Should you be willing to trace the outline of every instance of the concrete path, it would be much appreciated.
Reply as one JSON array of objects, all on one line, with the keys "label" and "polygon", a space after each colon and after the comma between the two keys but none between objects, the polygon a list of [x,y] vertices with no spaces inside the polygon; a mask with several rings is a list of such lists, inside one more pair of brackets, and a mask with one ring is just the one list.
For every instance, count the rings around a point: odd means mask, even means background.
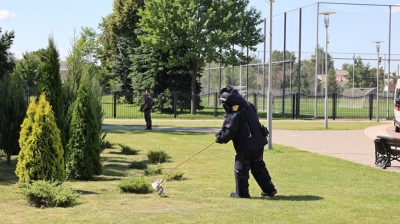
[{"label": "concrete path", "polygon": [[[300,150],[307,151],[314,153],[335,157],[357,163],[381,169],[380,167],[375,167],[375,152],[373,140],[379,135],[398,137],[400,138],[400,133],[395,133],[393,123],[392,121],[384,121],[381,125],[369,127],[363,130],[335,131],[300,131],[274,130],[272,133],[272,144],[277,144],[294,147]],[[162,131],[196,132],[209,133],[215,133],[220,130],[217,128],[186,128],[164,127],[153,127],[153,130]],[[103,125],[103,130],[118,129],[134,129],[139,130],[144,129],[144,126]],[[387,168],[388,171],[400,172],[400,162],[393,161],[392,166]]]},{"label": "concrete path", "polygon": [[[339,158],[353,162],[375,167],[375,152],[373,140],[379,135],[387,136],[400,137],[400,134],[394,132],[394,127],[392,123],[385,122],[384,124],[376,126],[369,127],[363,130],[337,131],[296,131],[274,130],[272,138],[274,143],[294,147],[298,149],[311,152]],[[392,161],[392,166],[387,168],[387,170],[400,172],[400,163],[396,161]]]}]

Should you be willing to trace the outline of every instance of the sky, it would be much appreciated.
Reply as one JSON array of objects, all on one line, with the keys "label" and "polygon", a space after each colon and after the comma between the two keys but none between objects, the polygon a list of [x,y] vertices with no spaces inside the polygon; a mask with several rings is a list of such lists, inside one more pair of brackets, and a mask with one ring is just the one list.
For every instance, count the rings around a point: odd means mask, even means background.
[{"label": "sky", "polygon": [[[389,52],[389,42],[391,53],[391,70],[397,69],[400,59],[400,32],[393,28],[400,26],[400,7],[392,7],[391,16],[389,16],[389,7],[383,6],[376,6],[352,5],[356,4],[400,5],[400,0],[347,0],[339,1],[333,0],[317,4],[317,0],[275,0],[272,7],[273,16],[272,43],[273,49],[283,50],[284,42],[284,12],[287,16],[286,49],[295,52],[299,53],[299,8],[302,8],[301,39],[301,53],[297,57],[303,59],[310,57],[317,43],[325,49],[326,45],[326,31],[323,16],[317,16],[317,8],[319,4],[319,12],[332,11],[337,13],[330,16],[328,52],[335,58],[335,68],[344,63],[352,63],[351,58],[360,56],[372,64],[377,57],[376,41],[382,41],[379,53],[388,58]],[[99,32],[98,25],[104,17],[111,13],[113,0],[52,0],[0,0],[0,25],[2,32],[14,30],[15,38],[11,50],[20,59],[23,53],[35,51],[48,46],[48,37],[52,34],[60,54],[60,59],[64,60],[71,48],[71,39],[80,33],[82,27],[90,27],[95,29]],[[249,6],[253,6],[262,13],[262,18],[267,18],[265,33],[269,36],[269,26],[270,2],[266,0],[250,0]],[[259,44],[256,52],[251,52],[261,58],[265,44]],[[266,49],[269,49],[269,42],[267,38]],[[260,28],[264,31],[264,26],[260,23]],[[350,4],[331,4],[333,3],[352,3]],[[389,31],[392,35],[389,40]],[[389,21],[392,25],[390,30]]]}]

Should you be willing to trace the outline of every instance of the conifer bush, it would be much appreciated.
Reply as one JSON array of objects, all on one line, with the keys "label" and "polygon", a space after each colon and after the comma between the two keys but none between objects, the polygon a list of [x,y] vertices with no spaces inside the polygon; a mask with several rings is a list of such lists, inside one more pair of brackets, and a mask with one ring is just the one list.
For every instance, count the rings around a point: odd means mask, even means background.
[{"label": "conifer bush", "polygon": [[149,176],[153,175],[162,174],[162,166],[160,165],[156,165],[158,166],[151,166],[147,167],[144,171],[144,175]]},{"label": "conifer bush", "polygon": [[99,130],[96,116],[91,96],[87,81],[87,76],[83,76],[78,91],[77,99],[75,100],[70,128],[70,138],[67,146],[68,150],[66,170],[67,168],[67,176],[79,180],[86,180],[90,179],[95,175],[101,174],[100,154],[101,150]]},{"label": "conifer bush", "polygon": [[165,151],[161,150],[150,150],[147,154],[148,159],[148,163],[153,164],[163,163],[169,161],[171,158]]},{"label": "conifer bush", "polygon": [[53,36],[50,36],[48,40],[48,46],[46,49],[46,60],[44,64],[43,71],[43,75],[42,73],[38,85],[38,93],[45,93],[46,100],[51,104],[54,115],[56,124],[60,131],[60,135],[63,147],[66,145],[64,129],[63,103],[62,98],[62,85],[60,73],[59,53],[55,44]]},{"label": "conifer bush", "polygon": [[131,147],[127,145],[123,144],[118,144],[121,148],[121,153],[125,155],[136,155],[138,154],[140,150],[134,149]]},{"label": "conifer bush", "polygon": [[29,105],[27,112],[27,116],[22,123],[19,141],[19,143],[21,150],[18,156],[18,160],[15,173],[18,177],[20,182],[28,182],[36,180],[45,180],[64,181],[65,177],[64,158],[64,152],[61,141],[60,135],[60,131],[57,127],[52,109],[49,103],[46,99],[44,93],[41,94],[37,103],[33,102]]},{"label": "conifer bush", "polygon": [[144,177],[139,177],[129,176],[123,179],[122,179],[118,185],[122,192],[128,193],[145,194],[152,192],[152,190],[151,186],[146,180]]},{"label": "conifer bush", "polygon": [[66,187],[63,183],[56,181],[57,182],[43,181],[35,181],[31,184],[25,184],[20,186],[23,193],[27,199],[29,204],[33,206],[42,208],[45,207],[66,207],[74,205],[74,204],[79,196],[79,194]]},{"label": "conifer bush", "polygon": [[180,171],[175,171],[177,172],[172,172],[167,175],[166,178],[167,181],[178,180],[183,180],[184,178],[183,179],[184,172]]}]

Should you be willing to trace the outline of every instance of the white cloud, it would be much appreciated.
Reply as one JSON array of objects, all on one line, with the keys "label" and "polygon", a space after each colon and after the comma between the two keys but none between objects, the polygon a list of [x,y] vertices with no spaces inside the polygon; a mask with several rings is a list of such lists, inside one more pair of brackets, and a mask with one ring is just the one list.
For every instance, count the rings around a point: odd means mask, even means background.
[{"label": "white cloud", "polygon": [[3,20],[13,18],[16,16],[16,13],[12,12],[9,12],[9,11],[5,9],[6,10],[0,10],[0,20]]}]

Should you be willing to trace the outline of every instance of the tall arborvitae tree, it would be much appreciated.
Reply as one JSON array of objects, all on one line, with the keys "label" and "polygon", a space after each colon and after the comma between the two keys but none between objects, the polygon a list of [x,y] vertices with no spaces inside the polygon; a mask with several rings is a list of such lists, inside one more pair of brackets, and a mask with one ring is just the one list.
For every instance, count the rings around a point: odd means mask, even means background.
[{"label": "tall arborvitae tree", "polygon": [[60,132],[55,122],[55,118],[51,107],[44,94],[39,97],[38,103],[34,102],[30,103],[27,112],[27,116],[22,124],[21,129],[19,142],[21,150],[18,156],[18,161],[16,169],[16,173],[20,182],[29,182],[35,180],[64,181],[65,177],[64,156],[64,151],[61,143]]},{"label": "tall arborvitae tree", "polygon": [[[98,129],[100,137],[100,144],[103,145],[103,141],[106,135],[102,130],[101,126],[103,119],[104,114],[102,108],[101,102],[102,88],[98,79],[99,75],[97,74],[102,71],[100,71],[98,66],[92,62],[85,59],[84,50],[83,52],[80,45],[85,45],[84,38],[75,38],[72,42],[72,50],[69,54],[67,58],[67,67],[68,69],[66,79],[63,85],[63,92],[64,114],[65,120],[65,124],[66,139],[68,143],[70,139],[70,125],[72,118],[73,109],[73,105],[77,97],[77,94],[80,83],[81,78],[84,73],[88,73],[90,78],[89,79],[89,92],[92,97],[93,103],[95,110],[95,114],[97,119]],[[68,147],[65,150],[68,155]]]},{"label": "tall arborvitae tree", "polygon": [[[82,53],[77,46],[77,40],[76,38],[72,40],[72,50],[66,59],[67,68],[67,72],[65,81],[62,86],[63,90],[63,105],[64,121],[66,125],[64,125],[65,141],[68,143],[70,136],[69,137],[70,131],[70,125],[72,118],[73,104],[76,99],[81,77],[82,76],[85,64],[82,58]],[[65,147],[65,155],[68,155],[68,147]]]},{"label": "tall arborvitae tree", "polygon": [[18,142],[21,125],[25,116],[27,104],[25,95],[23,85],[21,81],[18,76],[13,76],[5,75],[2,80],[0,79],[0,136],[0,149],[4,150],[7,156],[7,163],[10,164],[10,159],[11,155],[17,155],[20,150]]},{"label": "tall arborvitae tree", "polygon": [[[100,150],[104,149],[105,139],[107,133],[102,130],[102,125],[104,117],[104,113],[102,105],[102,88],[99,80],[96,79],[95,73],[99,72],[99,67],[93,64],[87,64],[87,68],[89,79],[88,88],[89,86],[89,92],[91,96],[94,111],[98,129],[99,139],[99,143],[101,148]],[[101,174],[101,164],[99,163],[95,163],[96,167],[95,174],[97,175]],[[100,154],[102,152],[101,151],[98,153]]]},{"label": "tall arborvitae tree", "polygon": [[39,83],[38,90],[38,94],[45,93],[45,97],[52,107],[57,125],[57,126],[61,132],[61,138],[64,147],[66,144],[65,140],[64,127],[64,117],[63,113],[62,92],[62,86],[60,74],[59,54],[56,48],[53,37],[49,36],[48,46],[46,50],[46,61],[43,70],[43,74]]},{"label": "tall arborvitae tree", "polygon": [[67,147],[68,147],[67,170],[67,176],[76,179],[83,180],[87,180],[91,178],[95,175],[101,173],[100,152],[101,152],[99,134],[99,129],[92,96],[91,95],[89,87],[90,87],[88,78],[86,73],[86,75],[82,77],[76,101],[74,103],[73,113],[71,122],[70,137]]}]

